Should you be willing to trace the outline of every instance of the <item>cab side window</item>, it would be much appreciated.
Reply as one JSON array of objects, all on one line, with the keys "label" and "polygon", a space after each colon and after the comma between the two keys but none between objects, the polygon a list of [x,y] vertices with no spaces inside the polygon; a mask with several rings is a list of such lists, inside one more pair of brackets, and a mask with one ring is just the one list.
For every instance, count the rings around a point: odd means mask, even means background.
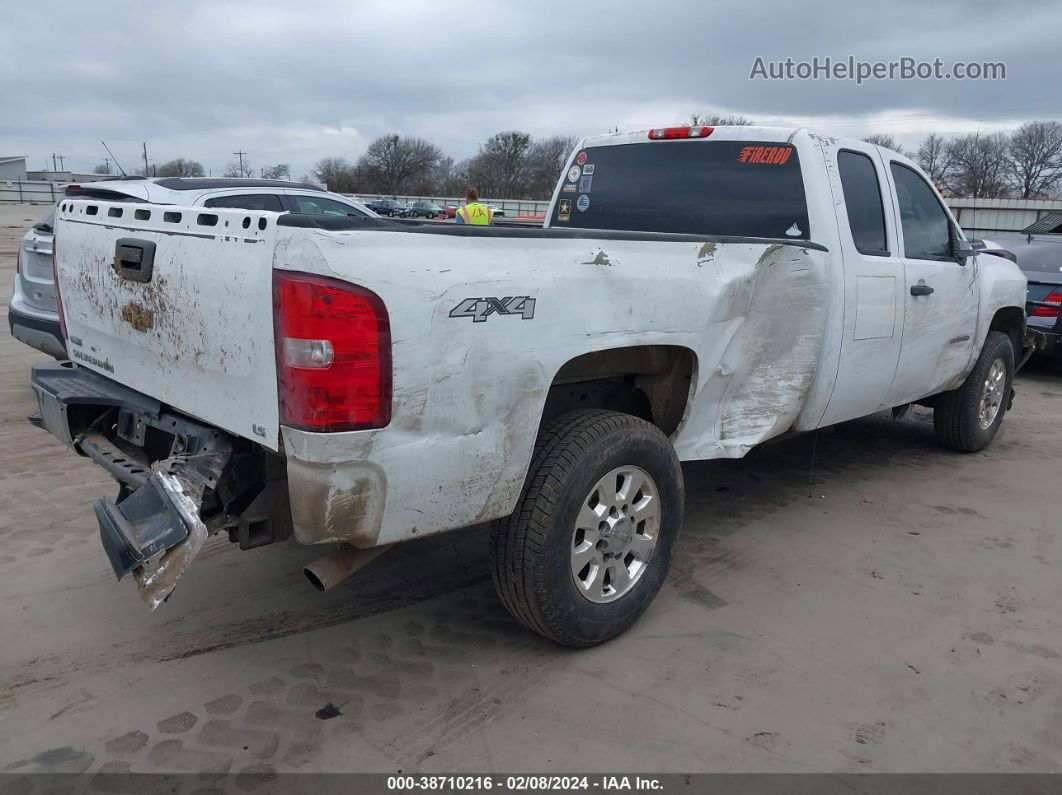
[{"label": "cab side window", "polygon": [[933,191],[921,176],[905,166],[894,162],[891,167],[899,207],[905,257],[913,259],[952,260],[952,248],[951,225],[948,217]]},{"label": "cab side window", "polygon": [[856,248],[861,254],[873,256],[889,256],[880,186],[874,164],[867,155],[849,150],[841,150],[838,154],[838,166],[852,237]]},{"label": "cab side window", "polygon": [[204,207],[214,207],[266,211],[285,212],[279,197],[272,194],[240,194],[238,195],[213,197],[204,202]]}]

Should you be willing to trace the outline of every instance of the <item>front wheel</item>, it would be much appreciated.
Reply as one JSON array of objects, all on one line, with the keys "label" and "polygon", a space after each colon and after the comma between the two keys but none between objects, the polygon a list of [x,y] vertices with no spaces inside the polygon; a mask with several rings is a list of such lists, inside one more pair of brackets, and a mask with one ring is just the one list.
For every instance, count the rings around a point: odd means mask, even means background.
[{"label": "front wheel", "polygon": [[540,433],[520,501],[511,516],[491,524],[490,550],[495,588],[506,607],[525,626],[560,644],[579,647],[592,646],[619,635],[634,623],[658,593],[669,567],[672,547],[682,524],[684,491],[681,467],[668,438],[652,424],[634,416],[610,411],[575,411],[555,418]]},{"label": "front wheel", "polygon": [[997,434],[1009,404],[1015,367],[1015,354],[1013,344],[1009,336],[999,331],[990,331],[974,368],[959,388],[938,395],[934,404],[934,427],[938,440],[947,447],[964,452],[976,452],[986,447]]}]

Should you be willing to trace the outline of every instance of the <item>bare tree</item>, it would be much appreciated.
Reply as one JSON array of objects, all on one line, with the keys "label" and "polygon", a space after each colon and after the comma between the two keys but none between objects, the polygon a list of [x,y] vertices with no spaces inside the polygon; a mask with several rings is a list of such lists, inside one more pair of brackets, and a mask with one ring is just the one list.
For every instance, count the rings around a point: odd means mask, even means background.
[{"label": "bare tree", "polygon": [[535,199],[546,199],[550,197],[570,154],[579,140],[573,136],[554,136],[533,142],[528,152],[529,170],[529,197]]},{"label": "bare tree", "polygon": [[503,196],[509,198],[527,198],[529,193],[530,173],[529,153],[531,146],[531,134],[516,131],[506,131],[491,136],[480,148],[478,153],[469,162],[468,177],[480,190],[481,195]]},{"label": "bare tree", "polygon": [[978,198],[1006,196],[1009,140],[1005,133],[986,134],[972,133],[952,140],[948,148],[954,167],[946,186],[952,195]]},{"label": "bare tree", "polygon": [[278,163],[278,164],[261,168],[261,174],[262,179],[271,179],[275,180],[290,179],[291,172],[289,164],[285,163]]},{"label": "bare tree", "polygon": [[443,156],[441,150],[433,144],[420,138],[390,134],[375,139],[358,161],[357,170],[362,173],[372,186],[383,193],[397,195],[409,183],[422,179],[432,171]]},{"label": "bare tree", "polygon": [[865,142],[901,153],[906,155],[893,135],[885,133],[873,133],[861,139]]},{"label": "bare tree", "polygon": [[925,137],[919,145],[916,155],[915,160],[937,186],[946,186],[954,169],[950,145],[942,136],[933,133]]},{"label": "bare tree", "polygon": [[354,166],[344,157],[327,157],[318,161],[314,167],[313,176],[316,181],[325,185],[329,190],[342,193],[353,193],[361,190]]},{"label": "bare tree", "polygon": [[690,126],[746,126],[755,125],[756,121],[740,115],[698,114],[695,113],[690,115]]},{"label": "bare tree", "polygon": [[96,165],[93,169],[93,173],[100,175],[108,175],[112,174],[109,163],[103,163]]},{"label": "bare tree", "polygon": [[1010,138],[1008,157],[1008,178],[1014,192],[1022,198],[1041,198],[1053,195],[1062,180],[1062,124],[1056,121],[1034,121],[1023,124]]},{"label": "bare tree", "polygon": [[201,177],[205,175],[205,171],[203,167],[199,162],[182,158],[177,158],[159,165],[153,170],[154,174],[160,177]]},{"label": "bare tree", "polygon": [[224,174],[225,177],[236,178],[248,177],[252,174],[253,170],[245,157],[242,163],[235,161],[229,162],[226,167]]}]

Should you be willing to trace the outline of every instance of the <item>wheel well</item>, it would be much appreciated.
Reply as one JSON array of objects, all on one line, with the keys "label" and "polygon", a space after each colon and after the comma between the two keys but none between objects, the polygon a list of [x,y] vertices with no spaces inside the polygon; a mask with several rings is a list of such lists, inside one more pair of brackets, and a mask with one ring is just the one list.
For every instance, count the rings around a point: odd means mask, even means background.
[{"label": "wheel well", "polygon": [[654,423],[666,434],[671,435],[677,430],[685,414],[696,365],[696,356],[690,349],[678,346],[648,345],[601,350],[581,355],[565,363],[556,374],[547,396],[542,422],[567,411],[583,408],[602,408],[632,414]]},{"label": "wheel well", "polygon": [[1016,359],[1020,359],[1022,352],[1026,320],[1024,308],[1012,307],[1003,307],[996,312],[991,322],[989,330],[1000,331],[1007,334],[1011,338]]}]

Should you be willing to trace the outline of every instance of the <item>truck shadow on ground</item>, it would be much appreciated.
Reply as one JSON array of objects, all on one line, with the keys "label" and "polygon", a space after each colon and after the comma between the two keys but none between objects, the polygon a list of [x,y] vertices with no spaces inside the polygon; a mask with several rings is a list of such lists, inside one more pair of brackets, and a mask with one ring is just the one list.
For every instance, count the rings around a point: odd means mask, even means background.
[{"label": "truck shadow on ground", "polygon": [[[743,459],[685,463],[687,500],[685,528],[675,553],[670,584],[691,597],[719,607],[713,596],[692,584],[693,573],[702,563],[713,561],[715,547],[753,521],[761,520],[799,500],[819,499],[822,492],[847,488],[875,479],[883,468],[902,467],[908,470],[929,470],[958,455],[939,446],[934,439],[931,413],[923,412],[895,422],[889,415],[879,415],[766,445]],[[166,623],[167,640],[152,647],[158,660],[176,659],[347,623],[428,600],[476,585],[495,602],[489,583],[486,525],[401,545],[329,593],[317,594],[303,581],[298,568],[316,552],[293,546],[282,555],[256,554],[253,571],[246,572],[244,604],[274,604],[278,584],[285,594],[286,610],[239,618],[228,612],[223,624],[185,627],[180,617]],[[233,550],[217,551],[217,562],[241,554]],[[502,608],[490,620],[500,622],[511,621]],[[199,571],[204,584],[212,572]]]}]

